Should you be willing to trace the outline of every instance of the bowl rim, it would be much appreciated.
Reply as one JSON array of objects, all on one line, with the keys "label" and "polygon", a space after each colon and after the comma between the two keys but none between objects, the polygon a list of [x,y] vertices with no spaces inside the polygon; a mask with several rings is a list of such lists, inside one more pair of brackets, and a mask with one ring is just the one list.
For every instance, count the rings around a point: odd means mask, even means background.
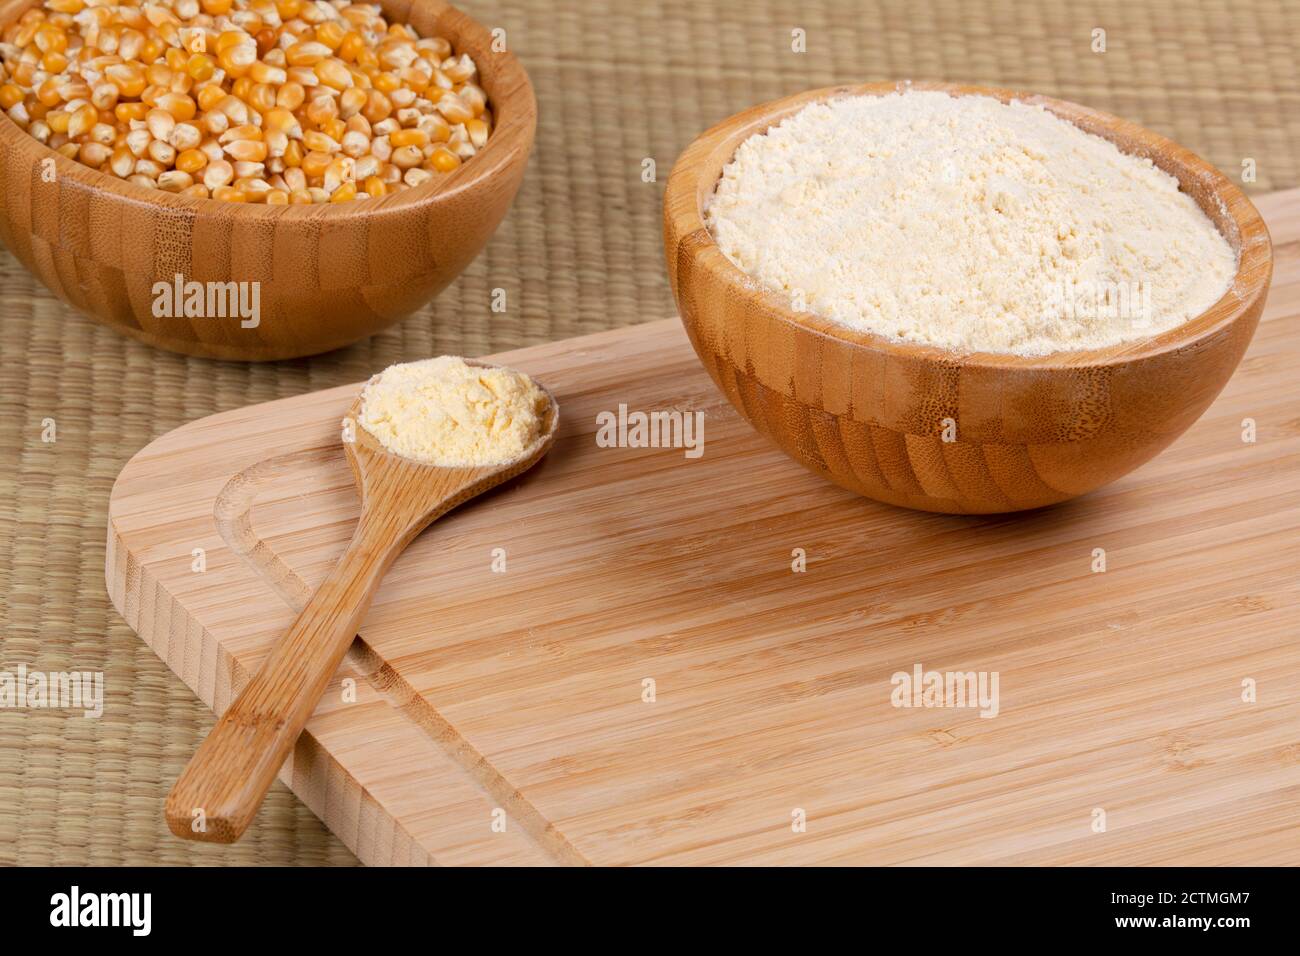
[{"label": "bowl rim", "polygon": [[[233,203],[207,198],[188,197],[158,189],[147,189],[70,159],[36,140],[0,110],[0,142],[13,146],[18,156],[33,156],[33,169],[52,157],[58,178],[66,177],[121,201],[193,215],[220,214],[225,217],[280,223],[309,220],[317,224],[324,218],[336,222],[401,212],[409,207],[423,205],[473,189],[532,149],[537,113],[534,91],[527,72],[509,47],[498,52],[492,51],[488,60],[477,54],[474,61],[493,110],[494,127],[483,149],[450,173],[395,194],[345,202],[274,206],[263,203]],[[489,51],[494,38],[485,26],[445,0],[358,0],[379,5],[390,22],[396,7],[405,17],[399,22],[409,23],[417,13],[435,24],[438,35],[454,34],[462,39],[452,47],[458,55],[471,45]],[[0,0],[0,27],[6,26],[42,0]]]},{"label": "bowl rim", "polygon": [[[903,80],[822,87],[764,103],[729,117],[702,133],[682,152],[670,175],[664,201],[665,236],[670,242],[669,255],[688,253],[695,268],[757,304],[764,315],[805,332],[855,347],[945,365],[1017,370],[1093,367],[1125,364],[1188,348],[1219,334],[1250,313],[1268,287],[1272,272],[1272,241],[1262,217],[1244,193],[1218,169],[1178,143],[1120,117],[1073,102],[1006,88],[943,82]],[[1043,106],[1057,116],[1115,144],[1122,152],[1147,158],[1179,180],[1181,191],[1191,196],[1238,253],[1238,265],[1227,291],[1205,311],[1157,335],[1093,349],[1071,350],[1025,356],[1008,353],[953,350],[896,340],[879,334],[852,329],[810,312],[795,312],[781,294],[764,288],[723,254],[703,220],[703,204],[718,182],[701,183],[703,169],[724,167],[741,143],[814,103],[862,95],[886,95],[909,91],[945,92],[952,96],[979,95]],[[1190,180],[1217,201],[1218,210],[1210,209],[1185,188]],[[668,263],[675,284],[679,281],[674,263]]]}]

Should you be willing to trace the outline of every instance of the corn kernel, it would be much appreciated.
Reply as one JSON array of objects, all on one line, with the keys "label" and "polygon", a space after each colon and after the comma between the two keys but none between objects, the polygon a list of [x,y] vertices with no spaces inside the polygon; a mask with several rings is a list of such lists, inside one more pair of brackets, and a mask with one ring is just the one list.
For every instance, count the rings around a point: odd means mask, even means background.
[{"label": "corn kernel", "polygon": [[302,158],[301,167],[305,175],[310,179],[321,177],[331,161],[330,153],[315,151],[307,152]]},{"label": "corn kernel", "polygon": [[451,172],[461,165],[462,161],[459,156],[449,150],[443,145],[434,150],[429,162],[435,170],[445,173]]},{"label": "corn kernel", "polygon": [[23,101],[24,95],[22,89],[17,85],[10,83],[0,87],[0,108],[7,110]]},{"label": "corn kernel", "polygon": [[287,110],[297,110],[305,100],[305,89],[297,82],[289,81],[282,85],[276,93],[276,105]]},{"label": "corn kernel", "polygon": [[35,138],[64,155],[138,185],[189,197],[276,204],[324,203],[385,196],[428,182],[436,172],[449,172],[484,148],[492,130],[492,117],[472,59],[441,37],[420,37],[407,24],[387,22],[376,6],[331,0],[36,0],[37,4],[0,32],[0,109]]},{"label": "corn kernel", "polygon": [[212,78],[216,69],[216,63],[211,57],[204,53],[193,53],[185,63],[185,72],[196,81],[203,82]]},{"label": "corn kernel", "polygon": [[156,103],[157,108],[167,111],[177,120],[189,120],[194,118],[197,108],[193,99],[186,94],[174,93],[165,93],[157,98]]},{"label": "corn kernel", "polygon": [[177,155],[175,165],[176,169],[192,174],[204,168],[208,164],[207,156],[200,150],[196,148],[183,150]]},{"label": "corn kernel", "polygon": [[390,144],[394,147],[414,146],[421,147],[430,141],[428,134],[417,128],[399,130],[390,134],[389,139]]}]

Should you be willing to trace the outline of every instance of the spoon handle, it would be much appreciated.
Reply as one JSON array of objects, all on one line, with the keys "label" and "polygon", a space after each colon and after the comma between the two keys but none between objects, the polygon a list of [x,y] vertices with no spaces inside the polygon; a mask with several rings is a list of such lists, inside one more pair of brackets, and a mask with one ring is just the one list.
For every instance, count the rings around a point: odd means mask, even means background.
[{"label": "spoon handle", "polygon": [[369,520],[366,512],[343,555],[258,670],[214,726],[172,788],[165,805],[165,815],[172,833],[187,839],[223,843],[235,842],[257,813],[264,796],[339,667],[385,571],[400,550],[382,521]]}]

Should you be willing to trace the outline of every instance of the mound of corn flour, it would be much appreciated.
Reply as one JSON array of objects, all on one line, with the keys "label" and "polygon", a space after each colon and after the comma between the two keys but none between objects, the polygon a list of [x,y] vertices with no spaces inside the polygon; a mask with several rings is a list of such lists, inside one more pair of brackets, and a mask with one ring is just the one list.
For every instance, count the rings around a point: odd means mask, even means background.
[{"label": "mound of corn flour", "polygon": [[877,97],[850,97],[810,106],[740,146],[705,208],[706,223],[725,255],[764,288],[790,293],[793,306],[855,329],[946,349],[1031,355],[1107,346],[1167,331],[1204,311],[1227,290],[1236,270],[1236,253],[1176,180],[1148,160],[1132,156],[1037,106],[935,92],[907,92]]},{"label": "mound of corn flour", "polygon": [[470,366],[459,356],[440,357],[392,365],[369,381],[363,390],[360,423],[390,452],[433,465],[471,467],[505,464],[521,458],[541,437],[550,400],[528,376],[506,368]]}]

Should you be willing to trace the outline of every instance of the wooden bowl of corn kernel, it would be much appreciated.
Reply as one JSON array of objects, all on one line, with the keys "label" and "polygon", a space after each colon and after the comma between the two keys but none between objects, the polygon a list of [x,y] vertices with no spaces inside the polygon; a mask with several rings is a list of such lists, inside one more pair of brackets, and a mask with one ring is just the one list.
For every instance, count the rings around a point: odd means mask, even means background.
[{"label": "wooden bowl of corn kernel", "polygon": [[452,281],[486,244],[518,190],[535,132],[536,105],[529,79],[499,31],[492,31],[440,0],[384,0],[371,4],[326,0],[168,0],[139,5],[111,0],[0,0],[0,239],[29,270],[66,303],[130,336],[168,350],[221,359],[272,360],[320,353],[366,338],[420,307]]}]

